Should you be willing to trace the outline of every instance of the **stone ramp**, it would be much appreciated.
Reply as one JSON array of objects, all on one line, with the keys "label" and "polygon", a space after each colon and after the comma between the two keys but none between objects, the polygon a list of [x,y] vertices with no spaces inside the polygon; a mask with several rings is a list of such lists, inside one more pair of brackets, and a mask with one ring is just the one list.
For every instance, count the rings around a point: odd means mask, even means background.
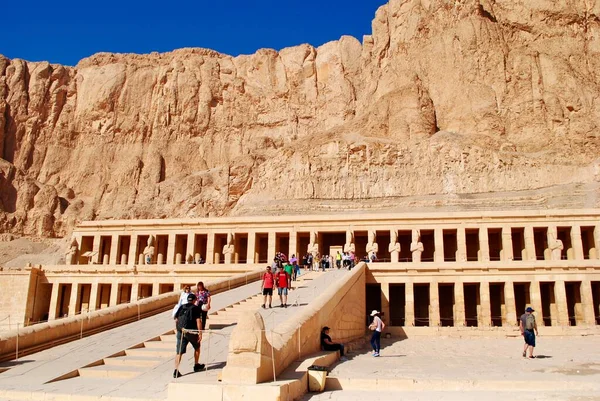
[{"label": "stone ramp", "polygon": [[[169,311],[153,317],[31,355],[18,362],[12,361],[8,364],[15,364],[10,370],[0,375],[0,397],[7,399],[26,399],[32,396],[60,399],[69,393],[71,399],[128,399],[165,400],[168,383],[172,382],[173,361],[175,350],[174,324]],[[189,346],[180,368],[184,376],[177,381],[203,381],[215,383],[227,359],[229,337],[237,319],[242,314],[259,309],[276,324],[288,318],[308,304],[315,294],[328,286],[332,278],[344,272],[339,271],[325,274],[318,272],[305,273],[293,286],[298,289],[291,291],[290,299],[298,300],[298,306],[283,308],[261,309],[262,299],[259,295],[260,283],[254,283],[213,296],[213,312],[208,316],[209,332],[205,333],[201,353],[201,362],[207,365],[207,371],[199,373],[192,372],[193,354]],[[273,305],[279,305],[278,299]],[[65,362],[57,366],[58,361]]]}]

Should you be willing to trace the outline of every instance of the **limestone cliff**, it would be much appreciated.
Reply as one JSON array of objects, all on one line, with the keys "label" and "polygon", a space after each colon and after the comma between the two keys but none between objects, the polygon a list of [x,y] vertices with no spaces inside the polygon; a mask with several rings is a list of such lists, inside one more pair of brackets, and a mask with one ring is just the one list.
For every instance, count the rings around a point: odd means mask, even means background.
[{"label": "limestone cliff", "polygon": [[399,205],[405,197],[433,196],[443,200],[478,193],[531,190],[560,185],[592,185],[593,206],[599,206],[595,196],[600,173],[599,146],[600,0],[394,0],[379,9],[372,24],[373,33],[361,42],[348,36],[316,48],[306,45],[276,51],[263,49],[252,55],[233,57],[202,49],[183,49],[164,54],[98,54],[83,60],[75,68],[0,58],[0,231],[43,236],[65,235],[77,219],[191,217],[252,213],[259,214]]}]

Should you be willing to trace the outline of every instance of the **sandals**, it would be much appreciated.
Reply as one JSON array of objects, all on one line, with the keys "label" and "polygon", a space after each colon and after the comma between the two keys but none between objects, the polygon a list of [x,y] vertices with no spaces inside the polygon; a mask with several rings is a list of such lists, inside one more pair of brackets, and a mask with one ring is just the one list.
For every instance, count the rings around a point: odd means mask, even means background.
[{"label": "sandals", "polygon": [[522,355],[523,358],[526,358],[526,352],[524,351]]},{"label": "sandals", "polygon": [[537,357],[533,355],[532,355],[527,358],[534,359]]}]

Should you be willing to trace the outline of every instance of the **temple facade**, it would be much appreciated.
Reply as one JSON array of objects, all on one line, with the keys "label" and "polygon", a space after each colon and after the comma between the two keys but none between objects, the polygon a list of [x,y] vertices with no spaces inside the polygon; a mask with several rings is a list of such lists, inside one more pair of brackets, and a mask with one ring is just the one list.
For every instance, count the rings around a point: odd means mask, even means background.
[{"label": "temple facade", "polygon": [[83,222],[76,227],[65,255],[65,264],[57,266],[37,266],[0,272],[0,280],[22,285],[25,292],[12,297],[6,307],[25,324],[55,319],[167,292],[198,281],[259,269],[272,262],[277,252],[300,257],[305,254],[335,255],[339,252],[353,252],[361,259],[375,252],[377,260],[368,263],[367,310],[381,309],[390,327],[441,326],[514,327],[526,305],[532,305],[538,314],[538,321],[545,326],[592,326],[600,324],[600,210],[546,210],[541,211],[369,214],[181,219]]}]

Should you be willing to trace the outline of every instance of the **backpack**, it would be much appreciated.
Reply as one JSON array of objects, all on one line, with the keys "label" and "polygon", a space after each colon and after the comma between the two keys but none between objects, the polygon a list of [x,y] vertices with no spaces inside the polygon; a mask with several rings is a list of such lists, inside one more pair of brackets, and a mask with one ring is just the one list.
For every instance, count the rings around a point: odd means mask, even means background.
[{"label": "backpack", "polygon": [[528,330],[534,330],[535,323],[535,319],[534,315],[530,314],[529,313],[526,317],[525,322],[525,329]]},{"label": "backpack", "polygon": [[177,319],[177,330],[181,330],[185,328],[190,329],[194,327],[194,318],[193,313],[194,305],[182,305],[179,312]]}]

